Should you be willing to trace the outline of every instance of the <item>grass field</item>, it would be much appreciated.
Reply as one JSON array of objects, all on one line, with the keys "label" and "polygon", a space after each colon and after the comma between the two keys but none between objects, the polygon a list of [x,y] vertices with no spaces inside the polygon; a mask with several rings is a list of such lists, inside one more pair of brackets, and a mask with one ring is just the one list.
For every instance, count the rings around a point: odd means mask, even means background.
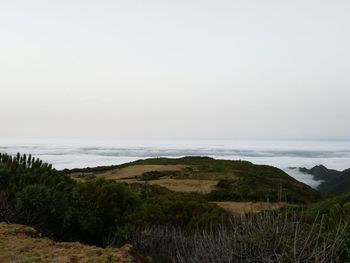
[{"label": "grass field", "polygon": [[[167,176],[147,182],[153,185],[158,185],[166,188],[172,191],[190,193],[190,192],[203,193],[209,193],[215,189],[218,182],[217,180],[230,178],[232,180],[236,180],[239,178],[231,173],[205,171],[198,169],[195,165],[171,164],[140,164],[112,169],[111,170],[96,174],[97,177],[129,183],[145,183],[140,177],[145,173],[150,172],[173,172],[174,176]],[[71,173],[72,177],[75,177],[75,173]],[[92,173],[87,173],[85,174],[89,175]]]},{"label": "grass field", "polygon": [[166,188],[170,190],[175,192],[190,193],[200,193],[204,194],[209,193],[214,190],[216,189],[217,181],[213,180],[207,180],[185,179],[174,179],[165,177],[156,180],[146,181],[148,182],[138,180],[136,179],[126,179],[118,180],[124,182],[131,184],[132,183],[148,183],[152,185],[158,185]]},{"label": "grass field", "polygon": [[114,169],[100,174],[97,176],[103,177],[107,179],[112,179],[116,180],[123,179],[128,179],[138,177],[147,172],[151,172],[155,171],[162,172],[169,171],[174,172],[183,170],[190,166],[182,165],[133,165],[135,166],[131,166],[120,168]]}]

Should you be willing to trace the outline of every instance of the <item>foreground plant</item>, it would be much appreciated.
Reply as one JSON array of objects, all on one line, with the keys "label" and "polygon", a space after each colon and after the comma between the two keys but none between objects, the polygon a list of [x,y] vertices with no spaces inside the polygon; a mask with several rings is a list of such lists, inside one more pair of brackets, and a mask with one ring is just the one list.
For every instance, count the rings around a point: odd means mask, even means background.
[{"label": "foreground plant", "polygon": [[323,232],[323,218],[317,218],[311,226],[292,218],[285,213],[278,213],[266,212],[256,215],[248,215],[232,219],[228,224],[224,224],[219,227],[190,231],[175,227],[153,226],[140,230],[130,237],[130,241],[142,252],[153,257],[156,262],[192,263],[209,262],[313,262],[324,263],[339,262],[339,251],[344,238],[344,233],[347,224],[340,224],[331,231]]}]

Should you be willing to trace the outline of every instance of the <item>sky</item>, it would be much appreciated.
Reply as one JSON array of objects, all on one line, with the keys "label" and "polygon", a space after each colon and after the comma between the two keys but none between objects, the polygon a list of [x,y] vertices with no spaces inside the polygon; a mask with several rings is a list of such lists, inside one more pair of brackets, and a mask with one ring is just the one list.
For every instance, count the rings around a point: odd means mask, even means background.
[{"label": "sky", "polygon": [[0,0],[0,138],[167,139],[350,139],[350,1],[333,0],[253,1],[196,0],[161,1],[75,0],[45,1]]}]

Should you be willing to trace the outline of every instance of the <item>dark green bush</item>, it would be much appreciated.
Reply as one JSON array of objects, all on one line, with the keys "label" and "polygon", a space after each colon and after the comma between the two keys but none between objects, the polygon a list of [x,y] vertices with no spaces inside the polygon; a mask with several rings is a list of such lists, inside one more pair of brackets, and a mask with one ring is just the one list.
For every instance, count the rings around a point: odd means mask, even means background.
[{"label": "dark green bush", "polygon": [[142,174],[143,175],[138,178],[140,180],[146,181],[155,180],[156,180],[162,177],[167,175],[166,173],[157,171],[149,171],[151,172],[146,172]]},{"label": "dark green bush", "polygon": [[138,206],[139,206],[139,201],[135,193],[131,192],[125,185],[101,179],[96,180],[91,180],[85,183],[79,184],[74,188],[71,194],[71,205],[73,209],[77,227],[76,231],[80,232],[80,235],[83,236],[85,241],[96,242],[96,237],[98,237],[98,243],[102,242],[103,237],[107,235],[110,232],[116,231],[121,228],[130,223],[130,219]]},{"label": "dark green bush", "polygon": [[234,185],[234,181],[226,180],[227,179],[222,179],[217,183],[217,187],[219,188],[226,189],[232,189],[233,185]]},{"label": "dark green bush", "polygon": [[6,155],[0,155],[0,192],[6,199],[1,200],[0,205],[11,211],[7,211],[0,214],[2,220],[34,226],[42,233],[58,240],[78,240],[82,242],[99,245],[103,244],[105,238],[112,233],[122,233],[136,226],[155,223],[170,225],[193,226],[207,226],[211,221],[218,221],[226,214],[224,210],[213,204],[209,204],[202,196],[198,195],[175,193],[159,186],[145,185],[130,186],[110,180],[96,179],[90,180],[84,183],[78,183],[63,173],[55,170],[51,166],[31,157],[18,155],[14,157]]}]

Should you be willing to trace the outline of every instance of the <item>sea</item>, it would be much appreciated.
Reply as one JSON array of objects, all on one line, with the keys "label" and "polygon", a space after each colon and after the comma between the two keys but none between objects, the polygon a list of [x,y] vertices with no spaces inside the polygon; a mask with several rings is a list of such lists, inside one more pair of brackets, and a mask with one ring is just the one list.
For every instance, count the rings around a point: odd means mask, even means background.
[{"label": "sea", "polygon": [[272,140],[95,140],[21,139],[6,139],[0,138],[0,152],[14,155],[18,152],[32,155],[52,164],[55,169],[94,167],[99,166],[120,164],[146,158],[163,157],[176,158],[186,156],[207,156],[219,159],[236,160],[246,160],[258,164],[266,164],[280,168],[296,179],[316,188],[321,182],[315,180],[309,175],[300,173],[298,169],[290,169],[294,167],[303,167],[310,168],[321,164],[331,169],[342,170],[350,168],[350,141],[342,141]]}]

